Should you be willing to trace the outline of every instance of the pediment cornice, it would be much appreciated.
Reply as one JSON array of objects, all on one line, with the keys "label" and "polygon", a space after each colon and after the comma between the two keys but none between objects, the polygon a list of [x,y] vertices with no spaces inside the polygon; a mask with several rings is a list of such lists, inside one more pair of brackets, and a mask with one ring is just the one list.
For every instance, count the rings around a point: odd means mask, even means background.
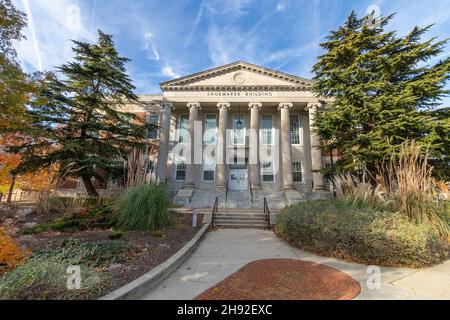
[{"label": "pediment cornice", "polygon": [[[265,90],[290,91],[309,91],[312,87],[313,81],[278,71],[240,61],[234,63],[190,75],[173,80],[161,83],[161,89],[165,91],[226,91],[228,90],[233,91],[238,90],[242,91]],[[259,85],[203,85],[194,85],[197,82],[239,70],[243,70],[266,76],[280,80],[285,81],[288,85],[273,85],[269,86]]]}]

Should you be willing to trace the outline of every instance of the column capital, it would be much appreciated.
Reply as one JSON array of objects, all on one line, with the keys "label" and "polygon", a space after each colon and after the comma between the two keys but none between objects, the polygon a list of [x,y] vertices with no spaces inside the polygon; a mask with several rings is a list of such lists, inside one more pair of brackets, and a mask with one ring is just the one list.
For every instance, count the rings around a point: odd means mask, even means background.
[{"label": "column capital", "polygon": [[255,109],[260,110],[262,106],[262,103],[258,103],[260,102],[256,103],[249,103],[249,110]]},{"label": "column capital", "polygon": [[285,109],[289,109],[293,107],[293,103],[289,103],[283,102],[285,103],[280,103],[278,109],[278,111]]},{"label": "column capital", "polygon": [[224,102],[219,102],[217,105],[217,106],[219,110],[224,109],[226,109],[228,111],[230,109],[231,105],[230,103]]},{"label": "column capital", "polygon": [[312,103],[308,103],[306,109],[309,110],[316,110],[322,106],[323,105],[319,102],[316,102]]},{"label": "column capital", "polygon": [[201,104],[197,102],[189,102],[191,103],[187,103],[187,107],[190,109],[194,109],[196,108],[200,110],[201,110]]}]

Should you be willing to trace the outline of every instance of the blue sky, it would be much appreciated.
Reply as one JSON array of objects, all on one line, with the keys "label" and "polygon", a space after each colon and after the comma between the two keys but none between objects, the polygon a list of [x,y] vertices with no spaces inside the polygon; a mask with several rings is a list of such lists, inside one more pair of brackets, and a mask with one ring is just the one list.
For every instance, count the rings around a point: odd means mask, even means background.
[{"label": "blue sky", "polygon": [[[397,11],[397,15],[389,27],[403,35],[416,25],[423,26],[436,23],[427,37],[436,36],[440,39],[450,38],[450,0],[249,0],[25,0],[14,0],[15,5],[29,15],[29,23],[26,32],[27,40],[18,45],[19,56],[27,72],[38,70],[51,70],[69,60],[72,56],[70,39],[95,42],[97,29],[113,35],[119,52],[132,60],[128,66],[128,71],[134,81],[137,93],[160,93],[159,83],[174,78],[235,61],[242,60],[311,79],[311,68],[321,51],[319,44],[329,32],[343,23],[353,8],[360,14],[365,14],[370,6],[377,6],[383,16]],[[450,55],[450,46],[440,58]],[[450,105],[450,98],[445,98],[444,105]]]}]

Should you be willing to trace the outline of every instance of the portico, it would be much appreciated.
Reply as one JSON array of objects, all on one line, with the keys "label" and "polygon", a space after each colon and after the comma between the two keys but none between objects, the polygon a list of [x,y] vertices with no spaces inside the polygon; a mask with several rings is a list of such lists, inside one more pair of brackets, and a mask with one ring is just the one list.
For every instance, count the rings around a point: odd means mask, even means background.
[{"label": "portico", "polygon": [[218,192],[230,190],[245,192],[283,192],[287,194],[312,195],[326,191],[326,185],[323,176],[319,171],[323,166],[325,161],[319,148],[320,140],[312,131],[316,112],[326,104],[326,100],[317,98],[312,92],[312,81],[243,62],[237,62],[231,64],[166,82],[160,85],[163,92],[161,104],[159,139],[159,149],[156,174],[160,181],[166,182],[173,191],[191,197],[194,192],[200,190],[214,190]]}]

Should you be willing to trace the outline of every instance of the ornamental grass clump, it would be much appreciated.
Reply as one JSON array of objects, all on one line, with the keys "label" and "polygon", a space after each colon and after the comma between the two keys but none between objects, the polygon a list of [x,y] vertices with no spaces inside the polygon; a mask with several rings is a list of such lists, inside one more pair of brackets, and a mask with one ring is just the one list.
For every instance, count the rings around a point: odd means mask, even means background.
[{"label": "ornamental grass clump", "polygon": [[365,178],[361,178],[351,174],[341,174],[335,177],[335,185],[339,196],[352,202],[371,206],[383,210],[393,211],[418,224],[423,223],[429,225],[440,234],[441,238],[448,238],[450,234],[450,202],[440,199],[439,184],[432,176],[433,168],[428,164],[429,153],[414,141],[401,144],[398,153],[393,153],[388,161],[384,164],[379,166],[377,175],[374,179],[376,183],[368,183]]},{"label": "ornamental grass clump", "polygon": [[169,222],[169,215],[168,210],[170,206],[170,198],[169,193],[165,186],[160,185],[143,183],[135,187],[126,190],[116,202],[116,209],[118,212],[118,225],[121,229],[126,230],[151,231],[166,226]]}]

